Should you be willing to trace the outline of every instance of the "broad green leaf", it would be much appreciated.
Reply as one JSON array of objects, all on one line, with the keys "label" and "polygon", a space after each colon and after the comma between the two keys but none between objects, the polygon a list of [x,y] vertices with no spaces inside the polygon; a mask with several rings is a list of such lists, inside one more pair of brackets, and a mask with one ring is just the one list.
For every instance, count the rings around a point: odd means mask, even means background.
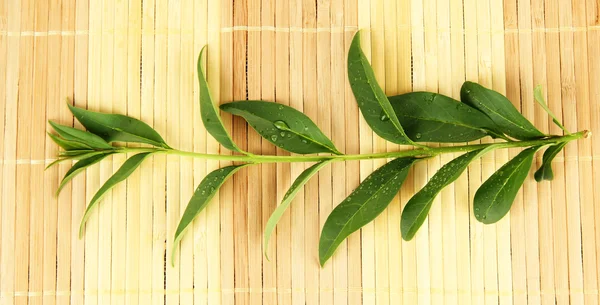
[{"label": "broad green leaf", "polygon": [[478,110],[444,95],[430,92],[413,92],[400,95],[388,97],[391,104],[407,136],[417,142],[429,142],[452,143],[473,141],[488,135],[502,134],[490,118]]},{"label": "broad green leaf", "polygon": [[137,119],[119,114],[109,114],[91,111],[68,104],[71,111],[81,124],[90,132],[99,136],[107,142],[116,142],[114,141],[144,143],[165,148],[170,148],[159,134],[151,127],[145,123]]},{"label": "broad green leaf", "polygon": [[271,102],[257,101],[241,101],[223,104],[220,107],[222,110],[244,118],[249,124],[254,129],[263,137],[275,145],[285,150],[296,153],[303,154],[325,152],[337,154],[341,154],[335,147],[333,143],[327,138],[313,121],[304,114],[291,107]]},{"label": "broad green leaf", "polygon": [[524,150],[494,173],[483,183],[477,191],[474,197],[474,214],[477,220],[485,224],[489,224],[497,222],[508,213],[510,209],[518,191],[526,178],[532,163],[535,154],[539,147],[533,147]]},{"label": "broad green leaf", "polygon": [[197,68],[200,91],[200,110],[203,123],[207,131],[222,145],[228,149],[234,151],[244,153],[234,142],[225,128],[219,115],[218,110],[215,106],[211,96],[210,91],[205,75],[202,64],[203,60],[203,56],[207,46],[204,46],[199,55],[197,63]]},{"label": "broad green leaf", "polygon": [[67,183],[71,180],[77,175],[88,167],[99,162],[107,156],[112,153],[100,153],[81,160],[74,164],[65,175],[60,184],[56,192],[56,196],[58,196],[60,192]]},{"label": "broad green leaf", "polygon": [[59,136],[68,141],[73,142],[78,142],[83,145],[87,146],[91,148],[104,149],[112,149],[113,147],[103,139],[95,134],[85,131],[81,130],[71,127],[58,124],[50,120],[49,123],[54,129],[58,134]]},{"label": "broad green leaf", "polygon": [[568,142],[563,142],[558,144],[550,146],[546,150],[543,155],[543,159],[542,164],[539,169],[535,172],[534,177],[537,182],[540,182],[544,180],[553,180],[554,177],[552,168],[552,164],[551,164],[553,160],[564,147]]},{"label": "broad green leaf", "polygon": [[330,163],[333,160],[324,160],[313,165],[301,173],[292,184],[284,196],[282,201],[278,207],[274,211],[267,222],[263,238],[264,242],[264,253],[268,260],[267,252],[269,243],[269,239],[277,224],[289,206],[296,195],[300,190],[310,179],[310,178],[326,165]]},{"label": "broad green leaf", "polygon": [[83,150],[92,149],[92,147],[83,143],[75,141],[70,141],[50,133],[47,133],[50,138],[58,145],[67,151],[74,150]]},{"label": "broad green leaf", "polygon": [[541,85],[538,85],[534,90],[534,98],[538,104],[542,107],[553,120],[553,122],[563,130],[566,134],[570,134],[570,132],[562,125],[558,119],[554,114],[549,108],[545,101]]},{"label": "broad green leaf", "polygon": [[334,209],[328,217],[322,230],[319,245],[319,256],[320,264],[323,265],[332,255],[341,242],[351,234],[370,222],[378,216],[389,204],[400,188],[405,179],[412,164],[419,159],[407,157],[409,158],[398,158],[384,165],[375,171],[364,180],[357,189],[352,192],[347,198]]},{"label": "broad green leaf", "polygon": [[111,189],[120,182],[128,178],[151,153],[150,152],[146,153],[140,153],[133,156],[126,160],[123,164],[102,186],[96,193],[88,205],[85,212],[80,225],[79,235],[80,239],[83,235],[85,224],[90,215],[93,208],[97,205],[104,194]]},{"label": "broad green leaf", "polygon": [[348,53],[348,75],[350,85],[362,114],[366,121],[376,134],[385,139],[391,142],[399,144],[409,144],[417,146],[405,133],[395,113],[393,108],[384,92],[378,84],[373,71],[367,59],[360,46],[360,31],[355,34]]},{"label": "broad green leaf", "polygon": [[476,83],[470,82],[465,82],[461,89],[461,101],[483,112],[506,134],[514,138],[521,140],[530,140],[545,137],[545,135],[532,125],[514,106],[505,96],[495,91],[486,88]]},{"label": "broad green leaf", "polygon": [[182,216],[174,236],[174,240],[171,255],[171,262],[174,267],[176,250],[185,230],[191,225],[195,217],[203,210],[218,191],[224,182],[238,170],[250,164],[243,164],[237,165],[228,166],[215,170],[210,173],[200,182],[188,204]]},{"label": "broad green leaf", "polygon": [[408,241],[412,239],[425,220],[434,200],[441,190],[448,185],[458,179],[470,163],[475,159],[480,157],[485,153],[493,148],[493,145],[486,148],[466,153],[458,157],[441,167],[437,172],[422,189],[411,198],[406,205],[403,210],[401,218],[401,228],[402,238]]}]

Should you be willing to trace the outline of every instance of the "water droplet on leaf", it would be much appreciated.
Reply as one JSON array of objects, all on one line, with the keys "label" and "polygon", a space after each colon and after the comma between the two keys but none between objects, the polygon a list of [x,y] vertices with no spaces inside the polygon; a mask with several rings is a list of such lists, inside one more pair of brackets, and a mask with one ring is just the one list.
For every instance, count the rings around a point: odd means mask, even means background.
[{"label": "water droplet on leaf", "polygon": [[278,120],[279,121],[275,121],[273,124],[277,129],[282,130],[290,130],[289,126],[284,121]]},{"label": "water droplet on leaf", "polygon": [[420,133],[416,133],[415,137],[418,139],[420,139],[422,136],[422,134]]},{"label": "water droplet on leaf", "polygon": [[277,135],[271,135],[271,137],[270,137],[272,141],[275,141],[273,142],[277,141],[278,138]]}]

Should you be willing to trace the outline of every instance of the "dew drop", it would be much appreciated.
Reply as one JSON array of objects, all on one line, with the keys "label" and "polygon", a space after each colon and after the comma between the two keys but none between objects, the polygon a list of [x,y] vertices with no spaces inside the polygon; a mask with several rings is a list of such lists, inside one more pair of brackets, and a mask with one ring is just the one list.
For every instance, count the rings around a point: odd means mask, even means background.
[{"label": "dew drop", "polygon": [[203,195],[207,192],[204,190],[202,190],[201,193]]},{"label": "dew drop", "polygon": [[488,217],[485,215],[484,215],[480,218],[485,219]]},{"label": "dew drop", "polygon": [[285,137],[285,132],[280,132],[280,136],[283,137]]},{"label": "dew drop", "polygon": [[418,139],[420,139],[422,136],[422,134],[420,133],[416,133],[415,137]]},{"label": "dew drop", "polygon": [[290,129],[287,123],[283,122],[285,121],[277,120],[279,121],[275,121],[273,124],[277,129],[282,130],[290,130]]},{"label": "dew drop", "polygon": [[390,118],[383,112],[382,112],[380,116],[380,120],[386,122],[384,121],[389,121]]},{"label": "dew drop", "polygon": [[305,125],[304,130],[307,131],[308,129],[307,125],[306,127]]},{"label": "dew drop", "polygon": [[291,137],[291,133],[288,133],[287,136],[289,139]]},{"label": "dew drop", "polygon": [[479,208],[477,207],[474,209],[477,213],[479,210]]},{"label": "dew drop", "polygon": [[210,192],[214,192],[215,190],[215,188],[214,187],[210,187]]},{"label": "dew drop", "polygon": [[300,141],[305,144],[307,144],[307,140],[303,139]]},{"label": "dew drop", "polygon": [[284,108],[281,104],[278,108],[279,110],[283,110]]},{"label": "dew drop", "polygon": [[270,137],[272,141],[275,141],[273,142],[277,141],[278,138],[277,135],[271,135],[271,137]]}]

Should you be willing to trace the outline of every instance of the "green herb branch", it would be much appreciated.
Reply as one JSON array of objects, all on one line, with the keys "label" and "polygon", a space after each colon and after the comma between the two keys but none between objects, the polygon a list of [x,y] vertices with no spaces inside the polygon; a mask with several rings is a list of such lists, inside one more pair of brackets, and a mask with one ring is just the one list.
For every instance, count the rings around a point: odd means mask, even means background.
[{"label": "green herb branch", "polygon": [[[400,230],[405,241],[412,239],[424,222],[434,200],[441,190],[459,177],[472,161],[495,149],[525,148],[482,183],[473,200],[472,211],[476,219],[485,224],[495,223],[507,214],[533,163],[535,153],[547,147],[540,167],[533,177],[539,182],[553,179],[551,162],[569,142],[588,137],[589,131],[569,132],[547,106],[540,87],[535,87],[534,98],[566,135],[546,135],[540,131],[516,109],[506,97],[499,93],[472,82],[465,82],[461,88],[460,101],[432,92],[413,92],[395,96],[386,96],[375,78],[373,71],[360,46],[360,32],[355,35],[348,53],[348,67],[349,83],[365,121],[377,135],[390,142],[416,147],[411,150],[351,155],[343,154],[309,117],[291,107],[264,101],[240,101],[222,104],[220,110],[245,119],[249,125],[265,139],[278,147],[294,154],[289,156],[255,155],[241,149],[236,145],[223,124],[210,94],[203,69],[204,47],[200,53],[197,66],[200,89],[200,112],[205,129],[223,146],[235,153],[231,155],[209,154],[184,151],[171,148],[156,131],[144,122],[124,115],[94,112],[68,104],[70,110],[86,131],[50,122],[56,134],[48,134],[62,149],[57,160],[48,166],[65,161],[76,160],[59,185],[57,193],[72,179],[87,168],[114,154],[133,154],[101,187],[87,206],[80,228],[80,237],[84,234],[86,221],[107,191],[128,177],[149,156],[163,154],[212,160],[231,161],[235,163],[209,173],[197,187],[184,212],[175,233],[171,259],[174,265],[179,242],[194,219],[209,203],[224,182],[242,167],[263,163],[308,162],[314,163],[296,178],[266,224],[263,241],[265,254],[268,248],[268,242],[279,220],[305,183],[322,168],[332,162],[375,159],[392,159],[371,174],[343,201],[330,214],[323,227],[319,243],[319,258],[322,265],[332,257],[336,249],[348,236],[376,218],[389,204],[398,192],[412,165],[424,159],[447,153],[464,153],[442,166],[429,182],[406,203],[402,212]],[[487,137],[504,140],[483,144],[430,147],[419,143],[465,143]],[[150,145],[143,147],[115,147],[112,142],[132,142]]]}]

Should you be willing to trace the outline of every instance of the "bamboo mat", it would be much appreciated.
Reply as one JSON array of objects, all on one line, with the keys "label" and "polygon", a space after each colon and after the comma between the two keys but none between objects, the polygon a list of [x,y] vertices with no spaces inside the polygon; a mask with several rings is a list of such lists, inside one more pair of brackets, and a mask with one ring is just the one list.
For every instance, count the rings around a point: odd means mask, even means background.
[{"label": "bamboo mat", "polygon": [[[124,155],[105,160],[71,182],[57,199],[53,195],[69,163],[43,171],[58,150],[46,135],[48,119],[78,126],[63,101],[68,96],[80,107],[135,116],[154,126],[173,147],[200,152],[229,153],[207,135],[199,117],[195,61],[201,46],[208,44],[208,78],[215,100],[262,99],[293,106],[310,116],[343,152],[362,153],[399,149],[375,136],[359,114],[345,76],[347,48],[356,29],[365,29],[366,50],[381,84],[389,95],[423,89],[457,97],[463,81],[472,80],[505,93],[542,131],[561,132],[533,102],[533,87],[543,84],[550,106],[570,130],[589,129],[600,135],[600,10],[598,0],[370,0],[296,0],[178,1],[156,0],[0,0],[0,304],[559,304],[599,304],[600,260],[600,140],[598,136],[569,145],[554,163],[555,181],[537,184],[530,174],[509,215],[496,225],[485,226],[475,221],[468,207],[478,185],[518,151],[498,151],[471,165],[467,173],[440,194],[415,241],[401,242],[399,226],[401,207],[450,156],[439,157],[417,166],[390,207],[373,222],[347,240],[323,269],[318,266],[318,236],[328,213],[382,161],[336,163],[325,168],[307,184],[282,219],[268,251],[271,261],[262,256],[262,227],[292,181],[307,166],[302,164],[267,165],[244,168],[223,188],[182,241],[180,258],[175,269],[165,262],[177,222],[194,189],[207,172],[227,164],[156,155],[108,195],[89,220],[84,239],[77,239],[77,229],[86,204],[103,182],[125,161]],[[239,146],[254,153],[285,154],[250,131],[241,119],[223,116]]]}]

